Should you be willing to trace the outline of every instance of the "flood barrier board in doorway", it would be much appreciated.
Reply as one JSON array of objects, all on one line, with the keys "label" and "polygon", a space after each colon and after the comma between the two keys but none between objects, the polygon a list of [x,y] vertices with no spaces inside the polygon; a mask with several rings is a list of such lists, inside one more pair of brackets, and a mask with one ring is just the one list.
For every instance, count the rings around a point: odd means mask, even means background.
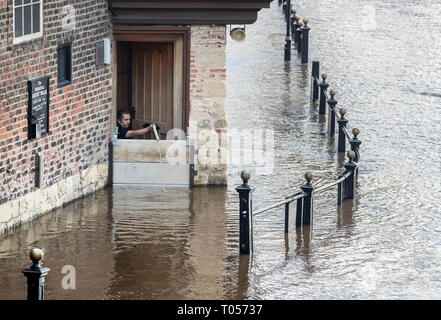
[{"label": "flood barrier board in doorway", "polygon": [[112,174],[113,184],[147,185],[158,186],[190,186],[190,166],[189,147],[184,140],[163,140],[159,141],[153,140],[118,140],[118,143],[113,145],[112,168]]}]

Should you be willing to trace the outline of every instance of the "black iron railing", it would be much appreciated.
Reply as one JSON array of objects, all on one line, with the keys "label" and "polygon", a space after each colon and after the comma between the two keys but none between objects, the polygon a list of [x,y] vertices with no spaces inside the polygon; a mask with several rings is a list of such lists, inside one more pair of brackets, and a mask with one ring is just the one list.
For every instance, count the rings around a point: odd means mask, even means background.
[{"label": "black iron railing", "polygon": [[327,75],[322,73],[322,82],[318,79],[320,66],[319,61],[313,61],[312,65],[311,86],[311,100],[314,104],[319,100],[319,115],[326,115],[326,110],[328,110],[328,133],[331,138],[335,136],[336,126],[336,121],[338,125],[338,152],[345,152],[346,148],[346,139],[351,146],[351,150],[355,152],[354,162],[359,162],[360,158],[360,152],[359,152],[361,141],[357,138],[360,132],[358,128],[353,128],[352,133],[355,136],[351,138],[348,132],[347,127],[348,121],[345,117],[347,110],[343,108],[338,109],[339,116],[337,113],[337,100],[335,99],[336,91],[330,89],[329,96],[327,92],[329,85],[326,81]]},{"label": "black iron railing", "polygon": [[291,61],[292,40],[294,43],[294,47],[301,56],[301,64],[308,64],[309,40],[309,33],[310,29],[308,25],[309,19],[300,17],[296,15],[296,10],[292,8],[291,0],[279,0],[279,6],[282,6],[285,17],[286,25],[286,34],[284,52],[284,61]]},{"label": "black iron railing", "polygon": [[[296,204],[295,226],[299,228],[313,225],[313,200],[316,195],[333,188],[337,187],[337,205],[341,205],[344,200],[355,198],[355,186],[358,173],[358,166],[360,159],[360,148],[361,142],[358,138],[360,131],[356,128],[352,129],[353,138],[349,133],[347,127],[348,121],[345,117],[347,111],[343,108],[337,109],[336,91],[331,89],[328,95],[329,85],[326,81],[327,75],[322,73],[322,81],[319,80],[320,66],[319,61],[313,61],[311,76],[311,100],[312,104],[319,103],[319,115],[328,115],[328,136],[331,140],[335,135],[337,121],[338,127],[338,152],[346,152],[346,140],[350,145],[352,150],[347,152],[348,161],[344,165],[345,171],[338,176],[337,180],[324,184],[317,183],[314,187],[312,183],[313,176],[310,172],[305,174],[306,183],[300,187],[301,191],[295,193],[278,202],[253,212],[252,203],[252,194],[255,188],[249,185],[250,173],[245,170],[240,173],[244,184],[236,188],[239,194],[239,220],[240,236],[239,242],[241,254],[249,254],[253,252],[253,217],[273,209],[284,206],[285,218],[285,233],[289,233],[290,206],[295,200]],[[291,59],[291,37],[301,57],[302,64],[308,63],[309,32],[308,19],[296,16],[296,10],[291,8],[291,0],[279,0],[279,6],[283,5],[283,10],[287,24],[287,33],[285,45],[285,62]]]},{"label": "black iron railing", "polygon": [[331,189],[337,187],[337,205],[341,205],[344,200],[349,199],[353,199],[355,195],[355,183],[357,174],[358,164],[354,161],[355,155],[355,151],[348,151],[347,155],[349,160],[344,166],[346,171],[339,175],[337,180],[316,188],[311,182],[314,176],[309,172],[305,174],[306,183],[300,187],[301,191],[287,197],[283,200],[253,212],[252,203],[252,193],[255,188],[247,184],[251,176],[249,172],[245,170],[241,172],[241,177],[244,183],[236,188],[239,194],[239,222],[240,236],[239,242],[241,254],[249,254],[253,252],[253,217],[284,205],[285,223],[284,227],[285,233],[289,233],[290,204],[296,201],[296,207],[295,224],[297,229],[303,226],[311,226],[313,222],[313,200],[315,195]]},{"label": "black iron railing", "polygon": [[[345,152],[346,148],[346,141],[348,141],[352,150],[347,152],[348,161],[344,165],[345,171],[339,175],[337,180],[318,187],[319,183],[314,187],[311,182],[313,178],[311,173],[305,173],[306,183],[300,187],[301,191],[295,193],[287,197],[283,200],[266,207],[253,212],[252,205],[252,192],[255,188],[247,184],[250,177],[250,173],[246,171],[242,171],[241,176],[243,184],[235,189],[239,192],[240,208],[240,254],[250,254],[253,250],[253,217],[278,207],[284,206],[285,212],[285,233],[289,233],[289,220],[290,204],[296,201],[296,215],[295,222],[296,228],[312,225],[313,219],[313,199],[315,195],[333,188],[337,187],[337,205],[341,205],[344,200],[349,199],[353,199],[355,195],[355,184],[358,173],[358,164],[360,160],[360,153],[359,149],[361,142],[358,138],[360,131],[356,128],[352,129],[353,137],[350,136],[346,127],[348,120],[344,118],[346,110],[342,108],[339,111],[340,116],[337,115],[336,108],[335,91],[331,91],[329,97],[324,89],[320,91],[320,101],[326,101],[329,109],[328,133],[328,137],[333,139],[335,131],[335,120],[339,125],[338,152]],[[318,98],[316,93],[318,81],[317,77],[313,76],[313,82],[312,99],[314,103],[314,97]],[[324,86],[326,75],[322,75],[323,81],[320,85],[324,88],[329,85]],[[315,70],[318,72],[318,66],[316,62]],[[324,109],[326,112],[326,104]]]}]

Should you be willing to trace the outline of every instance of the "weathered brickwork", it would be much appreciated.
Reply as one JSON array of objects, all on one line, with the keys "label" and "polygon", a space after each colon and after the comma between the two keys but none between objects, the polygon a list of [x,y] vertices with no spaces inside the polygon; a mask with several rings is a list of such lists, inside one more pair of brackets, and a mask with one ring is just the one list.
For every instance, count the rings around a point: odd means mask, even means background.
[{"label": "weathered brickwork", "polygon": [[[106,0],[45,0],[43,8],[43,36],[21,44],[13,44],[13,0],[0,0],[0,232],[31,217],[20,217],[22,210],[11,211],[10,208],[21,199],[29,198],[30,193],[44,194],[40,201],[49,201],[51,197],[71,200],[71,196],[62,197],[61,194],[47,191],[52,185],[68,187],[65,182],[68,177],[81,179],[89,169],[103,171],[102,166],[108,162],[108,145],[112,116],[112,66],[108,65],[95,66],[96,43],[113,34]],[[28,140],[28,130],[27,111],[28,100],[27,81],[50,75],[50,132],[38,139]],[[57,46],[72,42],[72,84],[61,88],[57,88]],[[44,179],[45,191],[36,188],[36,155],[40,151],[45,157]],[[75,28],[63,28],[62,8],[71,4],[75,10]],[[91,187],[79,188],[76,195],[80,196],[104,185],[107,178],[104,173],[93,177],[102,181],[90,181]],[[35,203],[33,209],[36,215],[52,209],[47,203]],[[59,206],[61,200],[53,199],[53,206]],[[15,219],[8,220],[4,217],[15,214]]]},{"label": "weathered brickwork", "polygon": [[191,37],[190,80],[190,100],[191,104],[190,123],[192,138],[195,142],[198,152],[195,168],[199,173],[195,178],[195,184],[226,184],[227,150],[225,105],[226,93],[226,26],[192,26]]}]

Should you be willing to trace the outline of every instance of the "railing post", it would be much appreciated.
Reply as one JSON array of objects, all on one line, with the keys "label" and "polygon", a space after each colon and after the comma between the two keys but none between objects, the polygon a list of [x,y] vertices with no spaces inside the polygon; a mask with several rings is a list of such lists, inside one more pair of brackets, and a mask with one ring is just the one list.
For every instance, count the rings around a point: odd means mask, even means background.
[{"label": "railing post", "polygon": [[[354,162],[358,163],[360,160],[360,156],[359,158],[360,152],[360,146],[362,142],[357,138],[360,132],[359,129],[355,128],[353,128],[352,132],[354,136],[350,141],[351,146],[351,150],[355,152]],[[358,166],[355,172],[356,174],[357,176],[358,174]]]},{"label": "railing post", "polygon": [[51,269],[41,266],[41,261],[43,257],[44,253],[41,249],[35,248],[30,251],[30,257],[33,263],[31,267],[22,271],[27,278],[27,300],[44,300],[44,290],[45,278]]},{"label": "railing post", "polygon": [[294,42],[294,36],[295,32],[293,32],[297,29],[295,29],[296,21],[296,11],[297,10],[293,9],[291,11],[292,14],[290,19],[291,23],[291,38]]},{"label": "railing post", "polygon": [[301,63],[303,64],[307,64],[308,62],[309,41],[309,33],[310,29],[307,25],[307,24],[309,21],[309,19],[305,18],[303,19],[304,25],[301,29],[302,33],[301,56]]},{"label": "railing post", "polygon": [[337,100],[334,99],[334,97],[336,93],[334,90],[331,90],[330,93],[330,98],[327,102],[329,106],[328,123],[329,136],[332,137],[334,137],[335,133],[335,107],[337,103]]},{"label": "railing post", "polygon": [[289,226],[289,203],[285,203],[285,234],[289,233],[288,232]]},{"label": "railing post", "polygon": [[[318,100],[319,94],[319,85],[318,81],[319,77],[319,72],[320,66],[319,61],[313,61],[312,64],[312,70],[311,74],[312,78],[312,86],[311,84],[312,89],[312,93],[311,100],[312,98],[312,103],[314,103]],[[317,80],[317,81],[315,80],[316,78]]]},{"label": "railing post", "polygon": [[302,28],[304,24],[301,20],[298,24],[298,27],[296,31],[297,35],[297,52],[300,53],[301,53],[302,47],[302,33],[301,28]]},{"label": "railing post", "polygon": [[301,186],[302,191],[306,193],[306,195],[303,200],[303,210],[302,225],[310,225],[312,224],[313,216],[313,191],[314,187],[312,186],[311,181],[313,179],[313,175],[309,172],[304,175],[307,181],[307,183],[306,184]]},{"label": "railing post", "polygon": [[285,15],[285,22],[289,22],[289,20],[288,19],[291,14],[291,0],[285,0],[286,5],[284,13]]},{"label": "railing post", "polygon": [[320,89],[320,93],[319,110],[319,114],[322,115],[326,114],[326,93],[329,86],[330,85],[326,83],[327,76],[326,74],[322,74],[322,81],[319,85]]},{"label": "railing post", "polygon": [[300,33],[298,31],[299,27],[299,23],[300,17],[299,18],[296,14],[294,17],[295,22],[293,24],[292,32],[294,39],[293,38],[295,45],[296,49],[298,47],[299,37]]},{"label": "railing post", "polygon": [[236,187],[236,190],[239,194],[239,227],[240,231],[239,236],[239,240],[240,254],[245,254],[250,255],[253,251],[253,234],[252,211],[252,193],[255,188],[248,185],[248,181],[250,177],[250,173],[245,170],[241,172],[241,177],[244,183],[240,186]]},{"label": "railing post", "polygon": [[359,156],[360,146],[362,142],[357,138],[360,132],[359,129],[355,128],[353,128],[352,132],[354,136],[350,141],[351,146],[351,150],[355,152],[355,156],[354,161],[358,163],[359,161]]},{"label": "railing post", "polygon": [[353,199],[355,195],[355,170],[357,169],[357,165],[353,160],[355,156],[355,152],[353,151],[348,151],[347,154],[349,160],[344,166],[347,171],[351,172],[351,173],[348,178],[344,181],[343,189],[344,195],[344,199],[342,200],[349,199]]},{"label": "railing post", "polygon": [[301,227],[302,223],[302,219],[303,203],[303,198],[299,198],[298,200],[297,198],[296,209],[296,228],[297,228]]},{"label": "railing post", "polygon": [[342,108],[339,111],[340,115],[340,119],[337,120],[339,126],[338,145],[338,152],[345,152],[346,150],[346,136],[344,130],[348,122],[348,120],[344,118],[344,117],[346,113],[346,109]]},{"label": "railing post", "polygon": [[291,20],[290,22],[291,16],[291,0],[287,0],[287,7],[285,17],[287,25],[286,27],[286,31],[285,48],[284,61],[290,61],[291,59],[291,38],[290,34]]},{"label": "railing post", "polygon": [[343,193],[343,182],[339,182],[341,183],[338,183],[337,188],[337,205],[341,205],[343,196],[342,191]]}]

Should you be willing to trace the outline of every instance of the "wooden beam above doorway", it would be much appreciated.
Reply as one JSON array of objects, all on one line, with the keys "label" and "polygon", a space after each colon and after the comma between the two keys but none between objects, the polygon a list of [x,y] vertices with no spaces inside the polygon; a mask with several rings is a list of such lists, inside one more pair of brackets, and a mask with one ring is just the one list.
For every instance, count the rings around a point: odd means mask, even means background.
[{"label": "wooden beam above doorway", "polygon": [[113,16],[113,23],[116,25],[215,25],[238,24],[253,24],[257,19],[258,11],[263,8],[269,8],[272,0],[190,0],[186,1],[148,0],[108,0],[109,8]]}]

